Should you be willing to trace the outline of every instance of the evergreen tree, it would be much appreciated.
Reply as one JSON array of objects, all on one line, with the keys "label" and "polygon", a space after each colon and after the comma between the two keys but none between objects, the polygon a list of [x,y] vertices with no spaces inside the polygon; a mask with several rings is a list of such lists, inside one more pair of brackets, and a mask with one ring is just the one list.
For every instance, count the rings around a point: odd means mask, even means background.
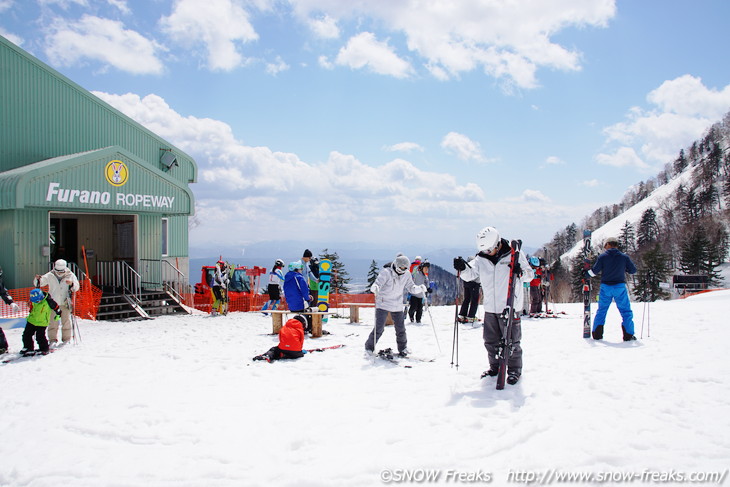
[{"label": "evergreen tree", "polygon": [[635,242],[634,229],[632,224],[627,220],[621,230],[620,234],[618,238],[620,247],[626,252],[635,252]]},{"label": "evergreen tree", "polygon": [[331,286],[330,293],[343,294],[349,293],[349,284],[351,280],[348,273],[345,268],[344,264],[339,259],[337,252],[330,253],[328,249],[324,249],[321,254],[321,259],[326,259],[330,260],[332,264],[331,279]]},{"label": "evergreen tree", "polygon": [[694,275],[705,275],[707,270],[709,241],[702,227],[700,226],[695,226],[680,248],[680,268],[685,274]]},{"label": "evergreen tree", "polygon": [[670,295],[660,287],[660,283],[665,282],[671,273],[670,260],[669,255],[665,254],[657,242],[652,249],[644,253],[639,264],[634,292],[638,299],[644,302],[652,302],[658,299],[667,299]]},{"label": "evergreen tree", "polygon": [[647,245],[656,242],[659,236],[659,227],[657,221],[655,209],[650,208],[645,210],[639,223],[638,230],[637,241],[639,249],[641,249]]},{"label": "evergreen tree", "polygon": [[378,265],[375,260],[372,260],[368,271],[367,278],[367,287],[365,291],[367,293],[371,293],[370,289],[375,282],[379,273],[379,269]]}]

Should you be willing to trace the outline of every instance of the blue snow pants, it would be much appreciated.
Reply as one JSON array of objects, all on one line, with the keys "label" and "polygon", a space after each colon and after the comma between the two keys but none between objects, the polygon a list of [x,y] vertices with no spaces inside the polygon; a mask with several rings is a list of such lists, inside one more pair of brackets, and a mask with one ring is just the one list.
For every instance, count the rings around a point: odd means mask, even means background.
[{"label": "blue snow pants", "polygon": [[605,324],[606,316],[611,302],[615,301],[617,307],[622,317],[622,324],[627,334],[634,335],[634,330],[633,313],[631,309],[627,288],[625,283],[611,285],[602,283],[600,286],[598,308],[593,324],[593,330]]}]

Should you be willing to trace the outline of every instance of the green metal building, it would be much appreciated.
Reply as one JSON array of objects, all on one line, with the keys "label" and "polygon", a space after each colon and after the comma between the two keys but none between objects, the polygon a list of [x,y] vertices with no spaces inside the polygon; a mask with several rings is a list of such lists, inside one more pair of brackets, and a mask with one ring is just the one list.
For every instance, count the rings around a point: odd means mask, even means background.
[{"label": "green metal building", "polygon": [[166,274],[188,275],[188,217],[194,213],[194,197],[188,185],[197,179],[197,165],[191,157],[4,38],[0,35],[0,262],[7,288],[30,287],[35,274],[48,272],[50,262],[64,258],[78,274],[87,270],[96,285],[111,285],[110,279],[134,279],[137,287],[158,286]]}]

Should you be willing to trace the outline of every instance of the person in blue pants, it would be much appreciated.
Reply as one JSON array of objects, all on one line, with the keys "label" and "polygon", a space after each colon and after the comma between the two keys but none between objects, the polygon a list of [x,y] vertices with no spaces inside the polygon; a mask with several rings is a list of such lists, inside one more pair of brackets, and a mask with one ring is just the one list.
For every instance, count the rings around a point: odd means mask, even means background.
[{"label": "person in blue pants", "polygon": [[601,253],[592,267],[585,272],[591,277],[595,277],[599,272],[601,276],[598,308],[593,324],[592,337],[596,340],[602,339],[606,315],[610,305],[614,300],[622,318],[623,341],[629,341],[636,340],[634,333],[633,313],[631,309],[625,277],[626,273],[633,274],[638,271],[628,255],[618,250],[618,238],[610,237],[605,240],[604,245],[605,252]]}]

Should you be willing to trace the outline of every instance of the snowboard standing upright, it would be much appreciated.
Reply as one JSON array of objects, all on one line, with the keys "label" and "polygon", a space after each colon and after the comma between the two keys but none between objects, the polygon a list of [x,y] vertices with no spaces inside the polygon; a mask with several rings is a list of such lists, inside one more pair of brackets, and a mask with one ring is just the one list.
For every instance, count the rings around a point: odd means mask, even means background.
[{"label": "snowboard standing upright", "polygon": [[[329,298],[331,283],[331,271],[332,265],[330,259],[321,259],[319,265],[319,280],[317,302],[317,310],[321,312],[327,312],[329,308]],[[328,320],[328,315],[323,315],[322,324],[326,324]]]},{"label": "snowboard standing upright", "polygon": [[511,248],[510,269],[510,273],[508,281],[508,290],[506,307],[502,314],[506,322],[505,331],[498,347],[497,355],[499,367],[496,385],[496,389],[500,390],[504,389],[509,358],[512,352],[512,331],[515,314],[514,305],[515,281],[516,281],[515,268],[519,258],[522,243],[521,240],[513,240],[510,244]]},{"label": "snowboard standing upright", "polygon": [[[583,338],[590,338],[591,334],[591,279],[584,270],[582,279],[583,289],[584,318],[583,325]],[[584,230],[583,235],[584,245],[583,249],[584,267],[589,263],[588,255],[589,255],[591,248],[591,230]]]}]

